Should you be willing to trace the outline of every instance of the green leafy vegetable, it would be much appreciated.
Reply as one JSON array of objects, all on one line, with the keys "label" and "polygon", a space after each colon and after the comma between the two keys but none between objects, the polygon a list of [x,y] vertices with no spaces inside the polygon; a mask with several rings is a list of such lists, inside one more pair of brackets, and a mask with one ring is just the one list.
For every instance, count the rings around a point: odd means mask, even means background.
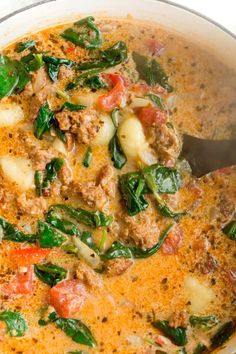
[{"label": "green leafy vegetable", "polygon": [[64,164],[64,160],[60,158],[54,158],[48,163],[47,163],[45,171],[36,171],[35,174],[35,180],[36,192],[38,196],[42,195],[44,191],[48,189],[50,187],[50,183],[54,181],[57,177],[58,173]]},{"label": "green leafy vegetable", "polygon": [[5,220],[5,219],[0,217],[0,229],[2,230],[3,234],[3,240],[8,240],[16,242],[25,242],[34,243],[36,240],[37,236],[32,234],[25,234],[19,230],[13,225]]},{"label": "green leafy vegetable", "polygon": [[57,212],[53,210],[49,210],[46,217],[46,221],[54,227],[56,228],[62,232],[69,235],[74,235],[79,236],[80,234],[80,232],[76,225],[69,220],[63,219],[60,213],[57,213]]},{"label": "green leafy vegetable", "polygon": [[70,28],[66,29],[61,35],[63,38],[73,43],[74,44],[87,49],[93,49],[98,48],[101,46],[102,42],[102,36],[100,31],[97,27],[94,22],[96,20],[91,16],[89,16],[74,23],[76,24],[73,24],[81,30],[79,31],[75,31],[74,29]]},{"label": "green leafy vegetable", "polygon": [[157,207],[159,211],[162,215],[166,217],[171,218],[177,221],[183,216],[187,215],[187,212],[175,212],[171,211],[169,207],[165,204],[160,204],[158,203]]},{"label": "green leafy vegetable", "polygon": [[59,212],[63,213],[64,217],[71,218],[75,220],[80,223],[84,224],[93,228],[96,228],[102,226],[109,226],[113,220],[113,218],[99,211],[88,211],[84,209],[80,208],[75,208],[71,206],[62,204],[56,204],[51,207],[51,210],[55,211],[56,210]]},{"label": "green leafy vegetable", "polygon": [[144,210],[148,207],[148,203],[145,199],[143,194],[145,186],[145,182],[143,178],[139,172],[131,172],[121,176],[119,180],[119,185],[122,196],[123,196],[128,213],[131,216],[135,215]]},{"label": "green leafy vegetable", "polygon": [[175,344],[181,346],[186,345],[187,341],[186,330],[187,329],[181,326],[175,328],[170,326],[168,321],[162,320],[164,321],[158,320],[154,322],[153,321],[153,326],[158,329],[162,332]]},{"label": "green leafy vegetable", "polygon": [[204,330],[209,330],[218,324],[219,322],[218,318],[214,315],[206,316],[199,316],[191,315],[189,319],[191,326],[194,327]]},{"label": "green leafy vegetable", "polygon": [[211,338],[211,349],[215,349],[223,345],[230,337],[235,331],[236,327],[236,323],[233,321],[229,321],[222,325],[215,335]]},{"label": "green leafy vegetable", "polygon": [[127,60],[128,54],[127,48],[125,42],[119,41],[109,48],[103,51],[100,51],[98,58],[93,61],[89,62],[82,63],[77,65],[77,70],[88,70],[81,74],[76,78],[74,82],[69,83],[66,89],[69,90],[76,88],[76,87],[92,77],[93,77],[106,69],[117,65]]},{"label": "green leafy vegetable", "polygon": [[35,71],[39,70],[43,65],[43,55],[40,53],[31,53],[21,58],[21,62],[25,65],[25,68],[28,72]]},{"label": "green leafy vegetable", "polygon": [[76,64],[72,61],[67,59],[61,58],[56,57],[52,56],[43,55],[43,60],[46,64],[48,72],[48,74],[52,81],[57,81],[60,67],[62,65],[66,65],[64,66],[71,67],[75,65]]},{"label": "green leafy vegetable", "polygon": [[61,108],[61,110],[77,111],[79,111],[86,108],[86,106],[85,105],[81,105],[75,104],[69,102],[65,102]]},{"label": "green leafy vegetable", "polygon": [[96,75],[91,77],[90,77],[85,80],[84,82],[84,86],[88,86],[90,89],[94,90],[98,90],[102,88],[107,88],[107,84],[99,77],[101,76]]},{"label": "green leafy vegetable", "polygon": [[50,263],[45,263],[47,264],[39,264],[34,266],[34,271],[38,278],[48,285],[53,286],[57,284],[59,282],[66,278],[67,274],[67,270],[61,267]]},{"label": "green leafy vegetable", "polygon": [[50,110],[48,103],[47,102],[43,105],[42,105],[40,109],[34,122],[34,131],[36,138],[41,139],[44,133],[49,130],[55,118],[54,112]]},{"label": "green leafy vegetable", "polygon": [[236,220],[233,220],[225,226],[222,230],[224,234],[228,236],[230,239],[235,241],[236,239]]},{"label": "green leafy vegetable", "polygon": [[55,323],[57,327],[63,330],[67,336],[71,337],[73,341],[91,347],[95,347],[96,346],[96,342],[89,328],[81,321],[76,319],[62,318],[58,317],[56,313],[54,312],[49,315],[49,321]]},{"label": "green leafy vegetable", "polygon": [[34,178],[35,183],[36,193],[38,196],[42,196],[43,188],[43,180],[44,178],[43,171],[35,171]]},{"label": "green leafy vegetable", "polygon": [[153,94],[149,94],[147,95],[155,105],[156,106],[161,109],[164,110],[165,110],[165,107],[161,97],[157,95]]},{"label": "green leafy vegetable", "polygon": [[60,128],[59,124],[56,118],[55,119],[53,122],[53,127],[58,138],[64,143],[68,142],[67,141],[66,137],[65,132],[63,132]]},{"label": "green leafy vegetable", "polygon": [[121,145],[116,131],[114,135],[110,141],[108,146],[111,159],[115,168],[120,169],[126,164],[127,160],[127,158],[123,150]]},{"label": "green leafy vegetable", "polygon": [[131,246],[126,246],[119,241],[115,241],[102,257],[103,260],[108,260],[118,258],[134,258],[138,259],[141,258],[147,258],[151,256],[157,252],[161,247],[168,235],[173,226],[173,224],[171,224],[164,230],[160,237],[158,242],[152,247],[148,249],[144,250],[137,247]]},{"label": "green leafy vegetable", "polygon": [[38,221],[38,238],[40,247],[45,248],[60,247],[67,239],[67,237],[52,227],[47,223],[42,221]]},{"label": "green leafy vegetable", "polygon": [[0,99],[4,98],[3,97],[11,95],[17,85],[19,81],[19,76],[17,68],[15,62],[6,56],[0,55]]},{"label": "green leafy vegetable", "polygon": [[207,348],[204,344],[200,343],[196,346],[196,347],[193,352],[193,354],[199,354],[204,353],[207,349]]},{"label": "green leafy vegetable", "polygon": [[22,63],[19,61],[15,61],[15,65],[18,72],[18,78],[19,76],[18,82],[14,90],[15,93],[18,93],[22,91],[30,80],[31,79],[29,74]]},{"label": "green leafy vegetable", "polygon": [[2,311],[4,312],[0,312],[0,321],[4,321],[6,323],[7,329],[11,337],[22,337],[25,333],[28,327],[26,322],[22,315],[20,313],[11,311]]},{"label": "green leafy vegetable", "polygon": [[88,168],[91,164],[92,160],[92,151],[91,147],[88,147],[85,154],[83,159],[83,163],[84,167]]},{"label": "green leafy vegetable", "polygon": [[167,90],[167,92],[172,92],[173,88],[169,85],[168,81],[168,77],[160,65],[155,59],[150,60],[149,61],[147,57],[143,56],[136,52],[133,52],[133,59],[136,65],[136,68],[139,74],[139,78],[147,82],[148,85],[153,86],[157,85],[157,84],[161,86]]},{"label": "green leafy vegetable", "polygon": [[25,50],[35,48],[36,44],[37,43],[33,40],[31,40],[27,41],[18,43],[16,47],[16,51],[19,53],[24,51]]},{"label": "green leafy vegetable", "polygon": [[95,243],[94,242],[93,237],[92,239],[92,234],[88,231],[83,231],[82,235],[80,237],[81,241],[87,245],[87,246],[93,250],[98,254],[99,254],[99,250]]}]

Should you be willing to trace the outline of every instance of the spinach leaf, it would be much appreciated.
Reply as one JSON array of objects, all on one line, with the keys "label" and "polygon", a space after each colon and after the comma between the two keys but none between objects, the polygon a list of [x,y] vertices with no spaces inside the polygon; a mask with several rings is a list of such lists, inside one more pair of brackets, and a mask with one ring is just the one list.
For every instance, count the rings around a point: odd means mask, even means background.
[{"label": "spinach leaf", "polygon": [[38,221],[38,238],[40,247],[45,248],[60,247],[67,239],[67,237],[52,227],[47,223],[42,221]]},{"label": "spinach leaf", "polygon": [[148,94],[147,96],[149,97],[154,104],[154,105],[163,110],[165,110],[165,107],[161,97],[157,95],[153,94]]},{"label": "spinach leaf", "polygon": [[30,80],[31,78],[29,74],[22,63],[23,62],[17,61],[15,61],[15,66],[18,72],[18,75],[19,79],[17,84],[14,90],[14,92],[18,93],[22,91]]},{"label": "spinach leaf", "polygon": [[97,75],[90,77],[85,80],[84,82],[84,86],[88,86],[90,89],[94,90],[98,90],[102,88],[107,88],[107,84]]},{"label": "spinach leaf", "polygon": [[7,329],[11,337],[22,337],[25,333],[28,327],[26,322],[22,315],[20,313],[11,311],[2,311],[4,312],[0,312],[0,321],[4,321],[6,323]]},{"label": "spinach leaf", "polygon": [[57,284],[59,282],[66,278],[67,274],[67,270],[61,267],[54,264],[48,263],[44,264],[38,264],[34,266],[34,271],[38,278],[48,285],[53,286]]},{"label": "spinach leaf", "polygon": [[161,247],[168,235],[173,226],[173,224],[171,224],[164,230],[160,237],[158,242],[152,247],[148,249],[144,250],[134,246],[126,246],[119,241],[115,241],[102,257],[103,260],[108,260],[118,258],[133,258],[137,259],[142,258],[147,258],[151,256],[157,252]]},{"label": "spinach leaf", "polygon": [[206,331],[209,330],[218,324],[219,322],[218,318],[214,315],[204,316],[199,316],[191,315],[189,319],[191,326],[199,329],[206,330]]},{"label": "spinach leaf", "polygon": [[78,343],[89,346],[90,347],[94,347],[96,346],[96,342],[89,328],[81,321],[76,319],[64,318],[58,317],[56,313],[54,312],[49,315],[49,318],[50,322],[54,322],[58,328],[62,329],[65,333],[68,336],[72,338],[72,340]]},{"label": "spinach leaf", "polygon": [[145,182],[143,178],[139,172],[131,172],[121,176],[119,179],[119,187],[124,200],[129,215],[131,216],[135,215],[144,210],[148,207],[148,203],[145,199],[143,195],[145,186]]},{"label": "spinach leaf", "polygon": [[36,190],[36,194],[39,196],[42,196],[43,188],[43,180],[44,178],[43,171],[35,171],[34,178],[35,186]]},{"label": "spinach leaf", "polygon": [[81,105],[75,104],[69,102],[65,102],[61,108],[61,110],[77,111],[79,111],[86,108],[86,106],[85,105]]},{"label": "spinach leaf", "polygon": [[77,70],[88,70],[81,74],[76,78],[74,82],[69,83],[66,88],[67,90],[71,90],[75,88],[86,80],[97,75],[106,69],[117,65],[127,60],[128,54],[127,48],[125,42],[119,41],[109,48],[103,51],[100,51],[98,59],[90,62],[85,62],[77,65]]},{"label": "spinach leaf", "polygon": [[162,320],[158,320],[152,323],[154,327],[158,329],[162,332],[175,344],[181,346],[185,345],[187,343],[186,328],[185,328],[181,326],[175,328],[170,326],[168,321]]},{"label": "spinach leaf", "polygon": [[187,215],[187,212],[173,212],[166,204],[162,204],[158,203],[157,206],[158,209],[161,214],[162,215],[166,217],[174,219],[175,221],[179,221],[179,219],[183,216]]},{"label": "spinach leaf", "polygon": [[50,110],[48,103],[47,102],[43,105],[42,105],[40,109],[34,122],[34,133],[37,139],[42,139],[43,134],[50,129],[51,126],[55,119],[55,117],[54,112]]},{"label": "spinach leaf", "polygon": [[235,331],[236,327],[236,323],[233,321],[229,321],[222,325],[215,335],[211,338],[211,349],[215,349],[223,345],[230,337]]},{"label": "spinach leaf", "polygon": [[36,44],[37,43],[33,40],[31,40],[27,41],[18,43],[16,47],[16,51],[19,53],[24,51],[25,50],[35,48]]},{"label": "spinach leaf", "polygon": [[3,233],[3,240],[8,240],[16,242],[25,242],[34,243],[36,240],[37,236],[32,234],[25,234],[16,228],[15,226],[8,222],[4,219],[0,217],[0,229],[2,229]]},{"label": "spinach leaf", "polygon": [[173,194],[178,191],[181,185],[181,177],[179,173],[176,169],[170,168],[159,164],[155,164],[153,165],[148,167],[142,170],[142,173],[145,179],[150,176],[152,176],[155,184],[155,189],[157,193],[168,193]]},{"label": "spinach leaf", "polygon": [[100,253],[98,248],[94,242],[93,237],[92,239],[92,234],[88,231],[83,231],[82,235],[80,237],[81,241],[87,245],[87,246],[93,250],[98,254]]},{"label": "spinach leaf", "polygon": [[55,211],[51,209],[49,209],[49,210],[46,217],[47,224],[48,223],[62,232],[69,235],[74,235],[79,236],[80,234],[80,232],[76,225],[69,220],[63,219],[61,215]]},{"label": "spinach leaf", "polygon": [[6,56],[0,55],[0,99],[4,98],[3,97],[11,95],[17,85],[19,81],[19,76],[17,68],[15,64],[15,61],[13,61],[9,58]]},{"label": "spinach leaf", "polygon": [[74,24],[76,27],[80,28],[80,31],[75,31],[74,29],[70,28],[66,29],[61,35],[63,38],[73,43],[74,44],[87,49],[93,49],[98,48],[101,46],[102,42],[102,36],[100,31],[97,27],[94,22],[96,20],[91,16],[89,16],[76,22]]},{"label": "spinach leaf", "polygon": [[204,353],[207,349],[207,347],[203,344],[202,343],[198,343],[198,344],[194,350],[193,354],[199,354]]},{"label": "spinach leaf", "polygon": [[227,224],[222,230],[225,235],[226,235],[232,240],[236,241],[236,220],[233,220]]},{"label": "spinach leaf", "polygon": [[56,134],[59,139],[64,143],[68,142],[67,141],[66,137],[65,132],[64,132],[61,130],[57,119],[55,118],[54,122],[53,123],[53,127]]},{"label": "spinach leaf", "polygon": [[60,67],[62,65],[66,65],[64,66],[71,67],[75,65],[76,64],[72,61],[67,59],[61,58],[56,57],[52,56],[43,55],[43,61],[46,63],[48,74],[52,81],[57,81]]},{"label": "spinach leaf", "polygon": [[72,218],[78,222],[84,224],[93,228],[96,228],[102,226],[108,226],[112,223],[113,219],[112,217],[105,214],[99,211],[88,211],[84,209],[80,208],[75,208],[71,206],[63,204],[56,204],[51,207],[51,210],[56,210],[64,214],[64,216],[68,218]]},{"label": "spinach leaf", "polygon": [[127,158],[123,150],[121,145],[116,131],[114,135],[110,141],[108,146],[111,159],[115,168],[120,169],[126,164],[127,160]]},{"label": "spinach leaf", "polygon": [[88,147],[85,154],[83,158],[83,163],[84,167],[88,168],[91,164],[92,160],[92,151],[91,147]]},{"label": "spinach leaf", "polygon": [[155,59],[150,60],[149,61],[147,57],[143,56],[136,52],[133,52],[132,56],[134,61],[136,65],[136,68],[139,74],[139,78],[145,81],[148,85],[153,86],[157,85],[158,84],[168,91],[166,92],[172,92],[173,90],[172,86],[169,85],[168,81],[168,77],[164,71],[163,70],[161,66]]},{"label": "spinach leaf", "polygon": [[28,72],[35,71],[39,70],[43,65],[43,55],[39,53],[31,53],[21,58],[21,62],[24,64],[25,68]]}]

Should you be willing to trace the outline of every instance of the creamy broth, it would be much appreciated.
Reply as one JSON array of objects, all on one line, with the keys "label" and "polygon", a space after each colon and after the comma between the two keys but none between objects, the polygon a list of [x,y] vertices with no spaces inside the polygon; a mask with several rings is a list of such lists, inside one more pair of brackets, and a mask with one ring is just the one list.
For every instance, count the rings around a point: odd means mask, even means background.
[{"label": "creamy broth", "polygon": [[[234,332],[236,299],[235,234],[236,170],[234,166],[215,171],[198,179],[192,175],[187,163],[180,159],[182,133],[213,139],[235,138],[236,117],[236,76],[206,50],[162,28],[129,20],[96,19],[95,23],[102,36],[100,48],[86,49],[61,36],[68,27],[79,33],[83,26],[65,25],[30,34],[3,50],[4,59],[0,65],[0,77],[7,58],[19,60],[29,76],[29,82],[17,91],[17,84],[2,97],[0,104],[0,209],[1,215],[0,276],[0,353],[22,353],[26,354],[97,353],[147,354],[156,353],[207,353],[224,343],[219,340],[219,332],[223,327],[225,340]],[[73,235],[58,231],[55,224],[38,225],[38,220],[45,222],[49,208],[57,203],[91,211],[100,211],[92,218],[93,228],[80,215],[76,220],[66,210],[60,210],[64,219],[74,223]],[[65,323],[68,318],[82,321],[91,331],[95,347],[84,346],[59,326],[62,317]],[[4,316],[5,311],[17,311],[27,323],[27,329],[18,336],[8,332]],[[99,60],[105,67],[97,73],[82,80],[72,90],[65,90],[81,73],[88,72],[75,65]],[[140,73],[134,51],[149,65],[159,63],[157,76],[166,75],[162,81],[148,82],[144,67]],[[127,57],[121,58],[112,66],[106,50],[121,40],[127,45]],[[40,266],[51,264],[59,266],[60,277],[45,283],[45,275],[39,275]],[[134,181],[135,198],[126,191],[128,183],[122,176],[133,171],[139,172]],[[153,166],[158,179],[154,193],[148,181],[147,166]],[[125,254],[109,257],[110,248],[117,240],[123,245]],[[23,232],[22,242],[16,242],[16,229],[8,231],[3,218]],[[160,242],[166,230],[167,235],[159,250],[147,257],[147,251]],[[184,212],[180,217],[171,217],[159,208],[166,205],[171,213]],[[29,49],[20,51],[19,44],[34,40]],[[68,59],[70,62],[49,62],[52,57]],[[92,234],[92,245],[86,238],[86,230]],[[92,29],[87,35],[97,42]],[[63,107],[65,101],[78,106]],[[34,235],[27,243],[24,235]],[[47,320],[51,313],[55,314],[54,320]],[[16,68],[8,73],[14,77]],[[42,227],[52,230],[50,235]],[[131,205],[136,197],[139,202]],[[165,324],[169,331],[160,327]]]}]

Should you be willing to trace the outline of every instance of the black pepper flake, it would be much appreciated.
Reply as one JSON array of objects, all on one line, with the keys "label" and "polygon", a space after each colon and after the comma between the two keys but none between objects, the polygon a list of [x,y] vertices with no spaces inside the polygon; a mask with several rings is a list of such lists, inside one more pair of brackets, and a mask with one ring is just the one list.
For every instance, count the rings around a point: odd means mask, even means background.
[{"label": "black pepper flake", "polygon": [[106,323],[108,321],[107,317],[105,317],[102,319],[102,323]]}]

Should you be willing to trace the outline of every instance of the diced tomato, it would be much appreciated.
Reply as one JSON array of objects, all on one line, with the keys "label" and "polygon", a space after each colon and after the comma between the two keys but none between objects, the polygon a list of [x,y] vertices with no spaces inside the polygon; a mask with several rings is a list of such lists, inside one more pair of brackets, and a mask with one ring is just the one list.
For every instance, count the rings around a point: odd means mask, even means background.
[{"label": "diced tomato", "polygon": [[226,275],[227,279],[233,288],[236,288],[236,268],[230,268],[226,270]]},{"label": "diced tomato", "polygon": [[163,111],[157,107],[148,106],[146,107],[141,107],[137,109],[136,113],[141,122],[148,125],[160,125],[165,123],[167,119],[165,110]]},{"label": "diced tomato", "polygon": [[5,295],[10,296],[22,294],[28,294],[32,292],[33,290],[33,267],[34,266],[30,265],[23,270],[19,269],[14,279],[7,284],[3,286],[1,290]]},{"label": "diced tomato", "polygon": [[182,232],[182,230],[176,225],[175,227],[169,234],[162,246],[162,252],[166,255],[171,255],[177,253],[177,252],[181,245],[183,237]]},{"label": "diced tomato", "polygon": [[55,309],[59,316],[66,318],[72,318],[77,316],[80,310],[84,304],[87,294],[86,289],[82,282],[75,279],[71,280],[66,280],[59,283],[50,289],[50,303]]},{"label": "diced tomato", "polygon": [[162,87],[158,85],[156,86],[149,86],[148,84],[142,83],[137,83],[129,86],[129,90],[134,92],[138,95],[142,96],[152,92],[158,94],[165,93],[165,89]]},{"label": "diced tomato", "polygon": [[107,73],[105,74],[101,75],[113,85],[112,89],[107,93],[98,97],[98,104],[97,102],[98,108],[102,111],[111,112],[114,108],[121,105],[125,96],[126,91],[125,82],[122,76],[118,74]]},{"label": "diced tomato", "polygon": [[67,52],[70,53],[74,53],[76,49],[74,46],[71,46],[67,48]]},{"label": "diced tomato", "polygon": [[151,55],[156,55],[160,54],[163,50],[164,49],[164,45],[160,42],[154,39],[149,39],[146,44],[149,51]]},{"label": "diced tomato", "polygon": [[13,259],[18,266],[27,266],[38,263],[42,261],[48,256],[51,251],[52,250],[36,247],[29,247],[31,248],[16,249],[11,252]]}]

